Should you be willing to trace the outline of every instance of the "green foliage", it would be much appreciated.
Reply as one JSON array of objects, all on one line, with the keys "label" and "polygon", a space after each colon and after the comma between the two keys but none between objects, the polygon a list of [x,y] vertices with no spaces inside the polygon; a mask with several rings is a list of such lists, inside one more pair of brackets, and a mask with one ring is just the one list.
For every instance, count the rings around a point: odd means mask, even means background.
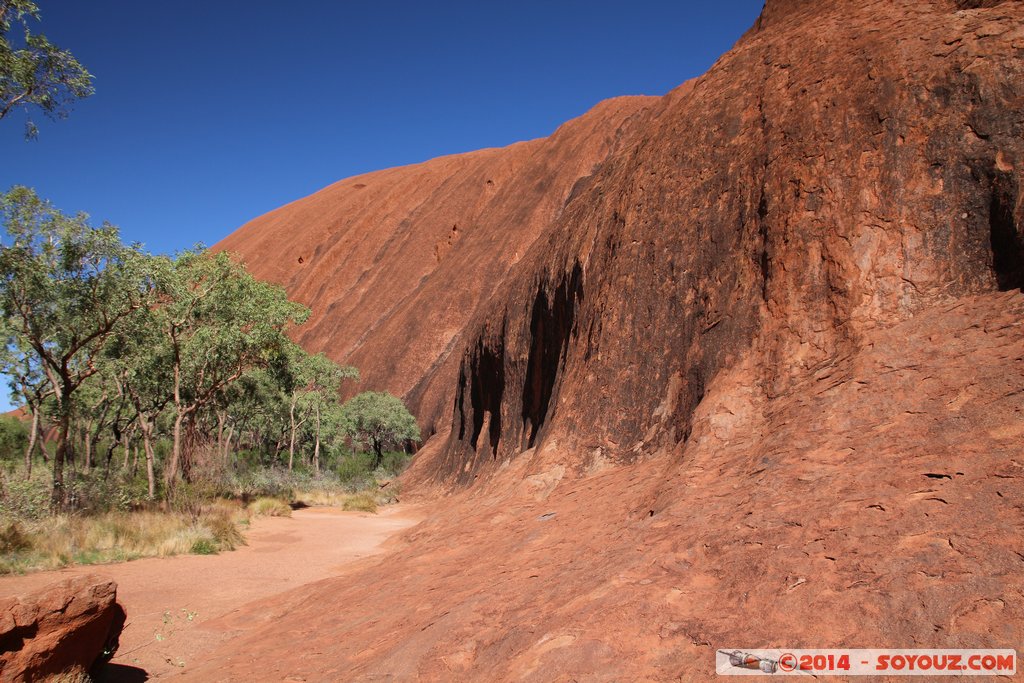
[{"label": "green foliage", "polygon": [[377,478],[389,478],[398,476],[405,468],[412,457],[402,451],[390,451],[383,453],[378,467],[376,460],[376,454],[371,451],[350,453],[340,459],[337,468],[338,479],[353,489],[367,488],[376,482]]},{"label": "green foliage", "polygon": [[0,307],[4,314],[9,338],[5,355],[16,357],[15,365],[39,368],[35,375],[46,377],[56,397],[60,423],[54,460],[53,503],[65,504],[63,470],[68,448],[74,396],[85,381],[99,372],[103,348],[118,326],[144,307],[152,287],[148,259],[137,245],[127,246],[121,242],[116,227],[106,224],[94,229],[84,214],[66,216],[25,187],[15,187],[0,198],[0,218],[12,244],[0,246]]},{"label": "green foliage", "polygon": [[217,544],[213,539],[207,538],[200,538],[195,540],[190,549],[190,553],[198,555],[210,555],[217,554],[218,550]]},{"label": "green foliage", "polygon": [[158,278],[159,297],[155,315],[171,350],[179,359],[185,406],[210,400],[222,389],[251,369],[268,367],[286,352],[290,343],[284,332],[308,318],[309,310],[302,305],[289,301],[282,287],[257,280],[228,254],[198,250],[183,253],[169,263],[163,277]]},{"label": "green foliage", "polygon": [[50,508],[50,488],[46,481],[39,478],[32,479],[14,478],[9,478],[4,481],[5,496],[0,499],[0,517],[28,520],[39,519],[47,515]]},{"label": "green foliage", "polygon": [[385,392],[370,392],[360,393],[345,403],[341,409],[340,422],[342,429],[355,443],[372,448],[375,454],[374,469],[381,464],[384,449],[402,446],[406,441],[419,441],[420,433],[416,421],[399,398]]},{"label": "green foliage", "polygon": [[[0,372],[9,376],[12,393],[33,419],[31,428],[12,418],[0,418],[0,517],[19,524],[0,527],[0,541],[10,552],[0,554],[0,572],[185,552],[212,553],[242,543],[237,524],[248,522],[225,510],[225,499],[255,500],[250,509],[257,514],[288,514],[293,501],[369,510],[396,497],[394,484],[382,495],[379,482],[399,473],[409,458],[398,449],[420,436],[415,421],[397,397],[368,391],[342,406],[338,398],[342,381],[359,378],[355,368],[339,366],[322,354],[310,355],[287,336],[310,315],[308,309],[288,300],[282,288],[255,280],[232,256],[197,248],[172,258],[147,254],[137,245],[124,245],[113,225],[92,226],[85,215],[65,215],[24,187],[0,195],[0,220],[8,238],[0,246]],[[52,454],[52,479],[31,464]],[[52,450],[38,437],[35,452],[26,456],[28,441],[44,434]],[[351,443],[371,448],[370,452],[351,452]]]},{"label": "green foliage", "polygon": [[381,463],[381,470],[387,475],[394,477],[402,473],[408,465],[411,459],[410,455],[402,451],[389,451],[384,454]]},{"label": "green foliage", "polygon": [[339,478],[342,482],[360,487],[367,485],[373,481],[375,454],[371,452],[357,452],[345,456],[339,460],[337,470]]},{"label": "green foliage", "polygon": [[145,477],[129,472],[117,472],[107,475],[101,470],[94,470],[89,473],[76,472],[66,480],[67,494],[70,506],[79,513],[88,514],[97,514],[116,511],[128,511],[148,507],[152,502],[148,497]]},{"label": "green foliage", "polygon": [[22,457],[28,441],[28,429],[18,418],[8,415],[0,415],[0,460],[16,460]]},{"label": "green foliage", "polygon": [[[71,53],[52,44],[42,34],[33,34],[30,29],[30,21],[39,21],[40,15],[37,5],[30,0],[0,0],[0,120],[19,109],[26,113],[26,138],[36,137],[37,129],[30,115],[34,106],[51,118],[65,118],[72,102],[93,95],[92,76]],[[21,28],[21,47],[16,47],[14,33],[17,26]]]}]

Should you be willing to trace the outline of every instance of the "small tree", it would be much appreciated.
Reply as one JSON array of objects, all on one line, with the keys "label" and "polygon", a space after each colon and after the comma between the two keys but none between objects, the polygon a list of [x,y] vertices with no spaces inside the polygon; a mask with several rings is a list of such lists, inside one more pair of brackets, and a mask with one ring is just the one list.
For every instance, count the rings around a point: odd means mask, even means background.
[{"label": "small tree", "polygon": [[399,447],[407,441],[420,441],[420,432],[416,421],[399,398],[385,392],[369,392],[360,393],[342,406],[340,418],[342,429],[355,443],[372,448],[375,455],[373,469],[379,467],[382,461],[384,449]]},{"label": "small tree", "polygon": [[[40,19],[38,7],[32,0],[0,0],[0,120],[17,109],[23,109],[27,114],[34,105],[51,118],[65,118],[70,104],[93,93],[92,76],[71,53],[52,44],[42,35],[33,34],[29,28],[29,21]],[[29,115],[26,121],[26,138],[35,138],[37,128]],[[21,47],[16,48],[12,41],[15,25],[22,28]]]}]

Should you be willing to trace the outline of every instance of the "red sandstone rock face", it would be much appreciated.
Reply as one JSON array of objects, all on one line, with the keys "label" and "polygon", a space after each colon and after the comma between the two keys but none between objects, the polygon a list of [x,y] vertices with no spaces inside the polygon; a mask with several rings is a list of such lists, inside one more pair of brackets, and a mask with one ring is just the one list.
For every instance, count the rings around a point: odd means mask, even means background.
[{"label": "red sandstone rock face", "polygon": [[312,307],[314,313],[297,340],[341,362],[356,365],[362,373],[362,387],[390,391],[407,399],[428,435],[434,432],[445,409],[443,428],[450,422],[450,406],[465,326],[474,312],[486,301],[543,230],[557,218],[573,188],[613,151],[625,146],[635,118],[657,98],[623,97],[601,103],[587,114],[562,126],[549,138],[438,159],[413,166],[390,169],[348,179],[248,223],[215,247],[238,253],[256,276],[285,285],[291,297]]},{"label": "red sandstone rock face", "polygon": [[49,676],[67,673],[86,673],[97,663],[107,661],[116,649],[120,633],[125,621],[125,613],[116,600],[116,583],[94,576],[83,576],[64,581],[27,596],[0,601],[0,682],[44,680]]},{"label": "red sandstone rock face", "polygon": [[710,680],[716,647],[1014,647],[1024,641],[1024,391],[1024,2],[774,0],[755,27],[702,78],[667,95],[631,121],[630,131],[486,296],[476,299],[447,395],[455,407],[450,434],[436,436],[415,460],[407,484],[440,484],[452,493],[439,512],[375,565],[258,608],[276,620],[253,629],[193,674],[194,680],[244,679],[268,672],[297,680]]},{"label": "red sandstone rock face", "polygon": [[646,116],[634,144],[609,158],[567,205],[560,218],[537,242],[478,321],[463,358],[451,442],[433,466],[419,464],[437,479],[466,481],[533,446],[556,442],[579,466],[582,452],[622,458],[675,451],[685,445],[693,411],[720,372],[751,354],[756,360],[750,381],[766,396],[777,396],[819,365],[860,349],[866,334],[965,295],[1024,286],[1024,196],[1021,179],[1024,160],[1024,9],[1018,1],[983,9],[959,10],[948,2],[789,2],[769,3],[761,23],[703,77],[663,98]]}]

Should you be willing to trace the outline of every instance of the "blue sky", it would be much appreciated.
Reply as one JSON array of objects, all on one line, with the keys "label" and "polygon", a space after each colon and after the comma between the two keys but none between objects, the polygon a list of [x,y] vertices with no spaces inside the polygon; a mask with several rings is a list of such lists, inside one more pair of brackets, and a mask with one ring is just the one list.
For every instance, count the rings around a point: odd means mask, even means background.
[{"label": "blue sky", "polygon": [[43,16],[36,29],[74,53],[95,76],[96,95],[77,104],[67,121],[39,120],[39,139],[25,142],[20,114],[0,121],[0,191],[16,184],[30,185],[66,212],[82,211],[120,226],[126,240],[143,242],[151,251],[172,252],[200,242],[213,244],[251,218],[345,177],[382,168],[543,136],[605,98],[630,94],[660,94],[705,71],[756,19],[762,0],[724,0],[714,3],[647,1],[450,2],[301,0],[291,4],[256,0],[181,0],[174,2],[37,0]]}]

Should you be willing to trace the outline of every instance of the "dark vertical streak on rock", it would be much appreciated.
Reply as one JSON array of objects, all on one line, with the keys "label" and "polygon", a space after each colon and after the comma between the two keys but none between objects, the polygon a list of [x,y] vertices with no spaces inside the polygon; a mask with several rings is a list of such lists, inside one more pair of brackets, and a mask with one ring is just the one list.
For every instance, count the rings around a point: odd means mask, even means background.
[{"label": "dark vertical streak on rock", "polygon": [[541,428],[550,412],[549,406],[556,379],[565,361],[571,335],[575,333],[575,318],[577,305],[583,298],[583,282],[581,266],[577,261],[569,275],[560,281],[550,301],[542,285],[538,287],[531,318],[531,343],[524,386],[521,412],[527,449],[534,446]]}]

